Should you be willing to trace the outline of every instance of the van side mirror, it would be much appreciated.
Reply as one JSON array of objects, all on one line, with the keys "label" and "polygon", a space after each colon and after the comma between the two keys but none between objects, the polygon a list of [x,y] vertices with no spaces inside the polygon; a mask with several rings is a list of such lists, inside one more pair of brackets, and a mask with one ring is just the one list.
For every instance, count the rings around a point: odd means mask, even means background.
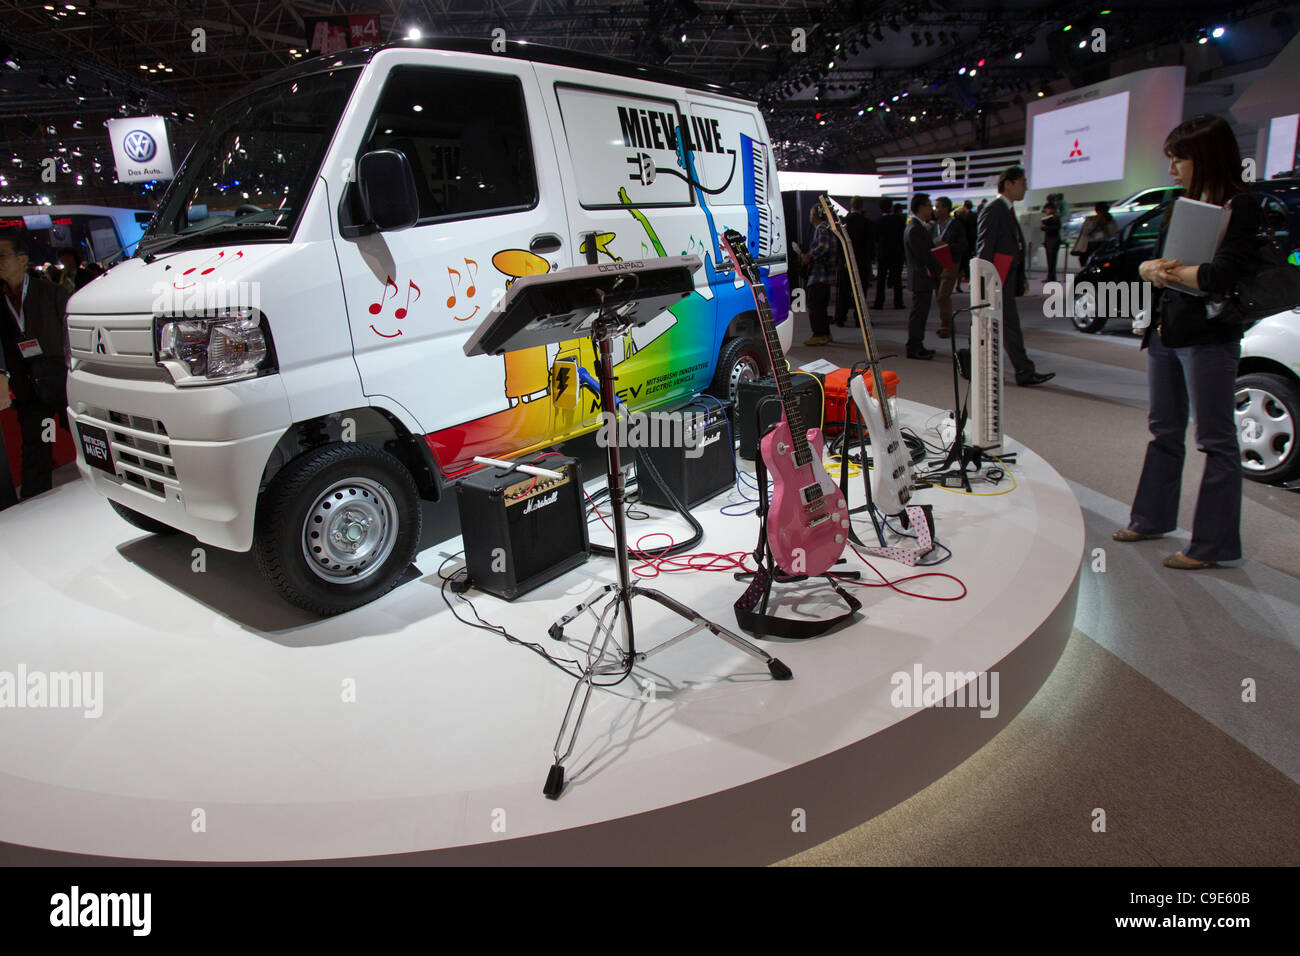
[{"label": "van side mirror", "polygon": [[419,203],[416,185],[409,161],[402,151],[390,149],[380,149],[365,153],[358,161],[356,171],[356,183],[363,219],[381,231],[395,231],[413,226],[419,219]]}]

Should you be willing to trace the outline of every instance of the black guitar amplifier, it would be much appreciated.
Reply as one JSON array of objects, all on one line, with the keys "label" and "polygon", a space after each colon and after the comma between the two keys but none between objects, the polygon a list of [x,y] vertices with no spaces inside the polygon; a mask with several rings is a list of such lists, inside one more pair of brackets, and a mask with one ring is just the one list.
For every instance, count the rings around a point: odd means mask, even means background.
[{"label": "black guitar amplifier", "polygon": [[510,601],[585,562],[590,554],[579,461],[556,455],[532,455],[517,461],[564,473],[563,479],[552,479],[501,468],[487,468],[457,483],[457,495],[467,571],[473,586]]},{"label": "black guitar amplifier", "polygon": [[682,435],[693,447],[686,447],[686,442],[673,447],[636,447],[639,502],[649,506],[670,509],[672,505],[645,465],[652,464],[677,498],[688,509],[730,488],[735,480],[735,464],[729,402],[705,399],[681,405],[669,413],[690,423],[689,433]]},{"label": "black guitar amplifier", "polygon": [[[755,381],[739,384],[737,391],[737,430],[739,438],[739,456],[749,460],[755,459],[759,436],[780,419],[782,408],[774,377],[768,376]],[[819,427],[822,421],[823,389],[820,376],[815,373],[800,373],[790,372],[791,386],[798,400],[806,428]],[[774,400],[764,404],[760,412],[762,426],[756,425],[755,410],[762,398],[770,395]]]}]

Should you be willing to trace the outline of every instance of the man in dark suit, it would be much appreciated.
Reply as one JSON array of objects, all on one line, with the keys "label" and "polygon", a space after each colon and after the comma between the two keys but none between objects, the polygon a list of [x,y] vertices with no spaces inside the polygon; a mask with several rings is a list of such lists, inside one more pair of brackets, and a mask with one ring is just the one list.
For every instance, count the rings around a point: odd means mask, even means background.
[{"label": "man in dark suit", "polygon": [[884,213],[877,224],[879,266],[876,295],[872,306],[877,309],[884,309],[885,288],[888,283],[894,289],[894,309],[903,309],[902,272],[905,258],[903,238],[905,222],[900,204],[884,203],[882,207]]},{"label": "man in dark suit", "polygon": [[931,252],[934,243],[928,225],[934,216],[928,194],[918,193],[911,199],[912,216],[907,224],[904,236],[909,287],[913,293],[913,303],[908,322],[907,357],[915,359],[931,359],[935,353],[924,345],[925,328],[935,285],[942,272],[942,267]]},{"label": "man in dark suit", "polygon": [[937,333],[940,338],[948,338],[952,331],[952,296],[964,263],[969,253],[965,227],[961,220],[952,215],[952,203],[949,197],[936,198],[934,206],[936,221],[937,243],[948,245],[952,266],[945,266],[939,284],[937,298],[940,322],[940,327]]},{"label": "man in dark suit", "polygon": [[63,418],[67,403],[63,329],[69,292],[43,279],[28,276],[28,245],[25,230],[0,230],[0,288],[5,302],[0,309],[0,353],[22,432],[21,463],[21,491],[24,500],[49,490],[52,484],[53,445],[56,423]]},{"label": "man in dark suit", "polygon": [[[845,229],[852,244],[864,295],[872,280],[871,265],[874,258],[874,240],[871,222],[864,212],[863,199],[854,196],[850,204],[850,211],[844,222]],[[847,265],[842,259],[840,267],[835,320],[836,325],[842,326],[846,324],[847,310],[854,301]],[[857,324],[861,325],[861,316],[856,316]]]},{"label": "man in dark suit", "polygon": [[[1003,280],[1003,341],[1015,372],[1017,384],[1029,386],[1042,384],[1053,378],[1056,373],[1039,373],[1026,352],[1016,301],[1025,247],[1023,233],[1015,215],[1014,202],[1023,199],[1027,189],[1025,171],[1016,165],[1001,172],[998,181],[998,198],[983,206],[979,216],[976,250],[976,257],[991,262]],[[972,301],[982,291],[971,287]]]}]

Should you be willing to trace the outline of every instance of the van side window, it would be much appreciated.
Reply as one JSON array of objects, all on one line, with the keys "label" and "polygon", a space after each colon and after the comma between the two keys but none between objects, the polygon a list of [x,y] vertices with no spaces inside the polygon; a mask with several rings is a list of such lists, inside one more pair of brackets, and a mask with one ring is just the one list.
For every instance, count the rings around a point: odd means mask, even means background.
[{"label": "van side window", "polygon": [[392,71],[378,105],[364,151],[393,148],[404,152],[410,163],[418,191],[420,220],[455,218],[529,208],[536,204],[537,187],[522,89],[515,77],[420,67],[397,67]]}]

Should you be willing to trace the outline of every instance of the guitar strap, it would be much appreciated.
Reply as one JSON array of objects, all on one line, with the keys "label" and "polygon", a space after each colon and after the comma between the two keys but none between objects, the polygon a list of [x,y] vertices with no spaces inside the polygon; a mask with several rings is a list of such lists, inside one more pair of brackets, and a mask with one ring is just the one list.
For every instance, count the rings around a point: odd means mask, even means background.
[{"label": "guitar strap", "polygon": [[930,520],[925,511],[925,506],[911,505],[906,508],[907,524],[916,531],[916,548],[894,546],[878,547],[865,547],[864,551],[869,554],[891,559],[910,567],[915,565],[934,548]]},{"label": "guitar strap", "polygon": [[760,497],[757,512],[760,519],[758,542],[753,553],[758,569],[746,591],[734,602],[733,607],[738,625],[744,630],[761,637],[765,635],[791,639],[805,639],[820,635],[857,615],[862,603],[846,590],[829,574],[823,575],[832,588],[848,606],[849,610],[832,618],[816,620],[794,620],[767,613],[766,609],[776,569],[767,538],[768,495],[767,490],[767,470],[761,451],[755,455],[756,477]]}]

